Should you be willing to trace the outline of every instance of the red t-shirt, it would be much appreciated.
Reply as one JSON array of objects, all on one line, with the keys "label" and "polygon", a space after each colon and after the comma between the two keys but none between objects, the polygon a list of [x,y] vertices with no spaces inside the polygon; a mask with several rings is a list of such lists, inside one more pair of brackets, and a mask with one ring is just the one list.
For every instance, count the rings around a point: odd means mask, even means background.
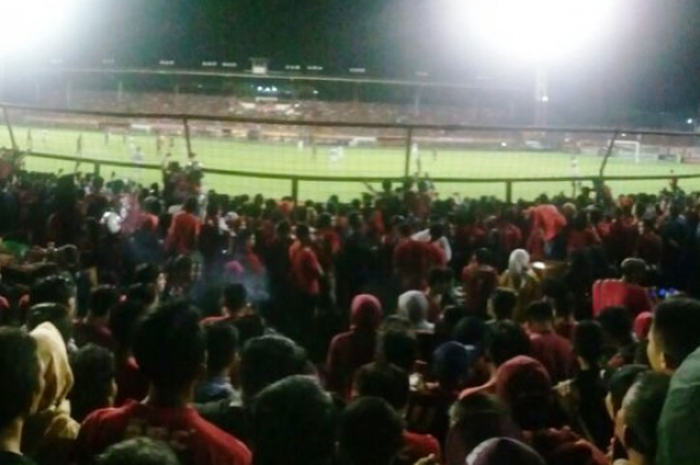
[{"label": "red t-shirt", "polygon": [[318,295],[320,291],[320,265],[316,255],[312,249],[297,242],[290,247],[290,256],[292,268],[292,280],[296,288],[306,294],[313,295]]},{"label": "red t-shirt", "polygon": [[597,317],[603,309],[612,306],[625,306],[631,313],[634,318],[640,313],[652,310],[653,304],[645,288],[635,284],[628,283],[618,280],[609,279],[596,281],[593,285],[592,293],[593,295],[593,316]]},{"label": "red t-shirt", "polygon": [[601,241],[596,232],[591,226],[581,231],[575,229],[570,232],[567,241],[567,250],[569,253],[595,245],[600,244]]},{"label": "red t-shirt", "polygon": [[127,439],[138,437],[146,437],[167,442],[179,457],[183,465],[248,465],[252,463],[252,454],[243,443],[204,420],[193,407],[177,408],[158,408],[138,403],[131,403],[123,407],[98,410],[87,417],[81,427],[77,441],[78,463],[87,465],[97,455],[101,453],[109,446]]},{"label": "red t-shirt", "polygon": [[120,406],[128,400],[134,400],[139,401],[145,398],[148,393],[149,384],[147,380],[141,372],[134,358],[130,356],[125,362],[121,363],[117,362],[115,369],[115,380],[118,387],[115,402],[115,406]]},{"label": "red t-shirt", "polygon": [[573,361],[573,351],[571,343],[561,336],[553,332],[532,332],[530,335],[532,351],[532,357],[542,363],[549,373],[553,383],[556,383],[567,379],[572,375]]},{"label": "red t-shirt", "polygon": [[195,250],[196,240],[199,233],[200,225],[200,221],[195,215],[183,211],[174,216],[166,240],[166,250],[173,251],[180,255],[189,253]]},{"label": "red t-shirt", "polygon": [[514,250],[520,246],[522,242],[522,232],[518,227],[510,223],[503,223],[498,227],[497,231],[499,243],[501,250],[508,253]]},{"label": "red t-shirt", "polygon": [[414,433],[405,430],[403,434],[404,444],[398,455],[399,460],[403,463],[415,463],[431,454],[435,456],[436,463],[441,463],[442,459],[441,448],[439,443],[433,436]]},{"label": "red t-shirt", "polygon": [[435,266],[443,265],[445,261],[444,253],[436,246],[428,242],[413,240],[408,240],[399,244],[395,249],[393,259],[394,267],[398,272],[402,279],[403,288],[420,289],[425,286],[425,280],[430,269]]},{"label": "red t-shirt", "polygon": [[465,297],[465,306],[469,312],[481,315],[485,315],[487,311],[488,301],[492,293],[498,285],[498,276],[496,271],[492,266],[470,264],[463,269],[462,276],[462,280]]}]

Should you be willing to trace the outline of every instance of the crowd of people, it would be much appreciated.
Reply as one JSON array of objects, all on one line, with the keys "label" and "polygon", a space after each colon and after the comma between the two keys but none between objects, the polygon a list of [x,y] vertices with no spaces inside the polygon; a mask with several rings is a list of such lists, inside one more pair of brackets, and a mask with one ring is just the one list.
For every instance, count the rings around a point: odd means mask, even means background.
[{"label": "crowd of people", "polygon": [[695,438],[700,406],[700,213],[697,194],[686,194],[674,179],[663,193],[615,196],[602,184],[582,189],[576,198],[542,196],[535,201],[510,204],[491,198],[438,200],[427,180],[409,180],[399,187],[386,182],[347,205],[333,197],[322,203],[198,192],[198,178],[185,187],[166,170],[163,185],[144,186],[94,175],[55,175],[4,169],[0,183],[0,464],[330,465],[531,465],[695,465],[700,462],[700,442]]}]

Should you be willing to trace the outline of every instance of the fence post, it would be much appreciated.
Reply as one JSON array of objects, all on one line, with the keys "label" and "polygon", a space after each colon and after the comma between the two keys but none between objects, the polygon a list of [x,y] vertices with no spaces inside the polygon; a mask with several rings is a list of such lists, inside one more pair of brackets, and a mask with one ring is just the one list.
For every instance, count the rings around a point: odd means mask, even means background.
[{"label": "fence post", "polygon": [[3,114],[8,131],[10,138],[12,147],[14,151],[17,151],[18,149],[16,141],[11,123],[8,112],[6,107],[3,106],[2,109]]},{"label": "fence post", "polygon": [[99,176],[100,174],[101,168],[101,164],[96,162],[97,163],[94,163],[93,173],[95,176]]},{"label": "fence post", "polygon": [[512,193],[513,181],[509,180],[507,181],[506,182],[506,202],[510,204],[512,203]]},{"label": "fence post", "polygon": [[611,156],[614,145],[619,134],[619,130],[615,130],[610,140],[599,171],[599,178],[602,180],[604,176],[605,169],[609,158]]},{"label": "fence post", "polygon": [[405,156],[404,177],[407,181],[410,177],[410,169],[411,157],[413,134],[413,128],[409,127],[407,130],[407,134]]},{"label": "fence post", "polygon": [[292,184],[292,198],[295,206],[298,202],[299,190],[299,180],[296,176],[291,178]]},{"label": "fence post", "polygon": [[186,147],[187,151],[188,159],[191,159],[192,155],[192,147],[191,143],[190,130],[188,122],[188,118],[185,117],[184,119],[183,117],[184,133],[186,141]]}]

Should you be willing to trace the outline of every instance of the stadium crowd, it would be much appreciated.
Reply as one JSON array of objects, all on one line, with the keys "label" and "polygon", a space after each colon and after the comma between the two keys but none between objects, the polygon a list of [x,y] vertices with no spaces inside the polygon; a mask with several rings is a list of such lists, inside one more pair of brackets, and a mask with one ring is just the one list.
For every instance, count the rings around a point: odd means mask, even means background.
[{"label": "stadium crowd", "polygon": [[665,192],[614,197],[603,185],[582,189],[576,198],[541,196],[537,201],[508,204],[492,198],[439,200],[427,180],[408,181],[398,188],[387,181],[348,205],[332,198],[322,203],[198,192],[199,178],[177,170],[164,172],[164,184],[144,187],[82,174],[62,176],[2,169],[0,173],[0,263],[0,464],[375,465],[405,464],[534,465],[698,465],[700,444],[696,437],[700,415],[700,285],[700,213],[697,195],[684,193],[673,179]]}]

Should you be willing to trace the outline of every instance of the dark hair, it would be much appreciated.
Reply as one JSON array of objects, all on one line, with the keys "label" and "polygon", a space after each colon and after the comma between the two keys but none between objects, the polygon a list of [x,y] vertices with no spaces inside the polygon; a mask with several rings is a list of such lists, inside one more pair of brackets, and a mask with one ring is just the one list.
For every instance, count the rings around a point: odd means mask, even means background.
[{"label": "dark hair", "polygon": [[597,318],[602,328],[612,339],[625,343],[632,341],[633,320],[632,316],[627,308],[623,306],[611,306],[603,309]]},{"label": "dark hair", "polygon": [[236,328],[227,322],[218,322],[206,326],[205,330],[207,345],[207,370],[209,375],[214,375],[219,373],[225,368],[231,365],[235,357],[238,343],[238,336]]},{"label": "dark hair", "polygon": [[259,314],[249,314],[238,318],[232,322],[233,326],[238,330],[238,339],[239,347],[244,347],[249,340],[263,336],[266,330],[265,322]]},{"label": "dark hair", "polygon": [[309,238],[310,234],[310,230],[308,226],[302,223],[301,224],[297,224],[295,231],[298,239],[305,239]]},{"label": "dark hair", "polygon": [[625,365],[614,371],[607,377],[607,386],[611,399],[612,409],[615,414],[620,410],[625,396],[627,392],[634,383],[638,376],[643,373],[649,371],[649,367],[645,365]]},{"label": "dark hair", "polygon": [[33,401],[40,384],[40,367],[37,352],[37,343],[33,338],[23,331],[11,328],[0,328],[0,377],[2,384],[0,391],[0,429],[7,427],[11,422],[19,417],[28,415],[32,407]]},{"label": "dark hair", "polygon": [[70,361],[71,367],[74,377],[74,385],[68,396],[71,403],[71,417],[80,422],[92,412],[98,409],[109,407],[108,399],[112,392],[115,375],[114,357],[108,349],[92,344],[87,344],[71,356]]},{"label": "dark hair", "polygon": [[492,262],[492,254],[490,250],[486,248],[479,248],[474,252],[474,256],[477,262],[482,265],[490,265]]},{"label": "dark hair", "polygon": [[494,315],[497,320],[513,319],[514,310],[517,303],[517,295],[512,289],[500,287],[494,290],[491,295],[490,298]]},{"label": "dark hair", "polygon": [[146,314],[146,306],[140,301],[127,300],[114,307],[110,314],[109,323],[109,327],[118,349],[126,352],[132,349],[137,326],[140,321]]},{"label": "dark hair", "polygon": [[156,284],[142,283],[136,283],[129,286],[126,292],[126,297],[127,301],[137,301],[142,303],[146,306],[149,307],[155,303],[157,296]]},{"label": "dark hair", "polygon": [[378,358],[384,362],[392,364],[404,370],[408,371],[412,371],[418,355],[418,344],[416,339],[407,331],[396,329],[389,329],[382,332],[379,337],[378,352]]},{"label": "dark hair", "polygon": [[625,433],[626,446],[638,452],[646,458],[652,459],[656,456],[657,442],[657,426],[670,385],[671,376],[666,373],[649,371],[638,376],[635,382],[626,395],[623,403],[624,411],[624,418],[627,429]]},{"label": "dark hair", "polygon": [[658,305],[655,312],[651,335],[663,353],[668,367],[674,369],[678,368],[688,355],[700,346],[700,302],[694,299],[686,298],[673,298],[665,301]]},{"label": "dark hair", "polygon": [[484,320],[474,316],[462,318],[457,324],[453,332],[453,339],[458,342],[465,345],[470,345],[478,348],[484,351],[488,344],[488,328]]},{"label": "dark hair", "polygon": [[554,303],[554,311],[557,316],[564,317],[571,315],[573,312],[573,308],[569,305],[568,298],[568,293],[566,285],[561,279],[551,278],[545,278],[542,282],[542,291],[543,295],[551,299]]},{"label": "dark hair", "polygon": [[96,465],[179,465],[180,463],[177,457],[173,451],[167,444],[144,437],[139,437],[115,444],[106,449],[96,460]]},{"label": "dark hair", "polygon": [[350,465],[391,465],[403,444],[403,423],[401,418],[395,410],[383,399],[375,397],[360,397],[349,404],[341,415],[338,438],[339,446],[339,454],[342,461]]},{"label": "dark hair", "polygon": [[582,358],[593,367],[598,367],[603,355],[604,334],[601,326],[598,322],[590,320],[586,320],[579,323],[574,333],[573,346],[575,353]]},{"label": "dark hair", "polygon": [[107,316],[111,308],[115,306],[119,302],[120,296],[115,287],[106,285],[102,285],[97,287],[91,292],[90,297],[89,308],[90,314],[96,317],[103,317]]},{"label": "dark hair", "polygon": [[438,284],[447,283],[451,282],[454,277],[454,273],[450,268],[444,267],[437,267],[430,269],[428,277],[428,285],[432,287]]},{"label": "dark hair", "polygon": [[500,321],[495,323],[490,327],[489,346],[488,353],[493,363],[498,366],[519,355],[525,355],[529,356],[531,353],[531,340],[521,326],[512,321]]},{"label": "dark hair", "polygon": [[313,380],[304,376],[290,376],[266,387],[256,398],[252,408],[256,465],[324,465],[330,463],[333,455],[335,443],[336,421],[335,408],[331,397]]},{"label": "dark hair", "polygon": [[528,305],[526,312],[527,320],[531,322],[542,323],[551,322],[554,317],[553,308],[549,303],[541,301],[537,301]]},{"label": "dark hair", "polygon": [[177,301],[162,306],[155,312],[147,316],[137,328],[134,343],[134,355],[141,371],[152,384],[158,387],[172,388],[181,387],[194,380],[206,356],[206,340],[203,329],[199,326],[199,313],[185,302]]},{"label": "dark hair", "polygon": [[402,410],[408,404],[410,388],[408,372],[396,366],[385,363],[378,362],[366,365],[357,370],[354,377],[354,383],[355,389],[360,396],[372,396],[382,398],[398,411]]},{"label": "dark hair", "polygon": [[70,312],[67,306],[59,303],[47,303],[34,304],[29,310],[26,327],[30,332],[45,321],[53,324],[62,336],[64,343],[68,343],[72,337],[73,329],[73,322],[71,318]]},{"label": "dark hair", "polygon": [[307,360],[305,351],[289,339],[281,336],[263,336],[252,339],[246,343],[241,355],[240,366],[241,388],[244,399],[248,400],[252,398],[267,386],[286,377],[304,373]]},{"label": "dark hair", "polygon": [[248,298],[246,288],[241,284],[236,283],[232,284],[228,284],[224,287],[223,296],[224,304],[229,310],[236,311],[246,306]]},{"label": "dark hair", "polygon": [[160,269],[154,264],[149,263],[145,263],[137,266],[134,273],[134,280],[133,280],[135,284],[155,284],[157,280],[160,273]]},{"label": "dark hair", "polygon": [[183,210],[189,213],[193,213],[196,212],[198,205],[197,198],[195,197],[191,197],[187,198],[183,206]]},{"label": "dark hair", "polygon": [[43,303],[56,303],[68,306],[70,303],[73,287],[67,279],[58,275],[51,275],[40,280],[31,288],[30,295],[30,301],[32,305]]}]

